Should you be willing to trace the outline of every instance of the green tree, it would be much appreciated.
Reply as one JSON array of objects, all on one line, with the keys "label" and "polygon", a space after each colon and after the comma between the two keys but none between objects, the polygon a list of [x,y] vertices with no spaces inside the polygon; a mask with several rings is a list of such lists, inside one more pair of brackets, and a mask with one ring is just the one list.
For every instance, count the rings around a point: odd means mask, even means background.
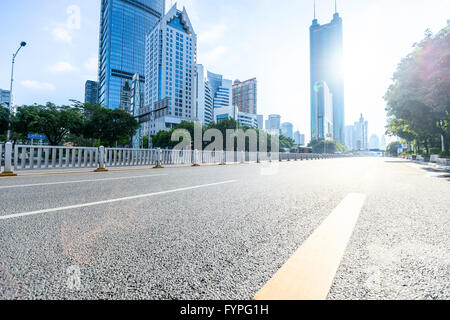
[{"label": "green tree", "polygon": [[5,107],[2,105],[0,105],[0,135],[4,135],[7,132],[10,119],[9,113],[9,109]]},{"label": "green tree", "polygon": [[429,30],[427,31],[424,39],[415,45],[413,51],[401,61],[394,75],[393,82],[385,96],[387,104],[388,123],[387,128],[388,134],[396,135],[415,145],[418,152],[423,148],[427,154],[432,147],[440,146],[440,136],[444,135],[446,143],[446,151],[449,147],[450,99],[450,28],[446,28],[434,36]]},{"label": "green tree", "polygon": [[323,140],[314,140],[310,142],[309,147],[311,147],[313,153],[324,154],[324,153],[328,154],[341,153],[347,151],[347,148],[343,145],[336,141],[332,140],[326,140],[326,141],[322,139]]},{"label": "green tree", "polygon": [[398,155],[398,147],[400,146],[400,142],[397,141],[395,142],[390,143],[386,149],[386,151],[390,156],[397,157]]},{"label": "green tree", "polygon": [[18,108],[17,113],[12,122],[12,127],[14,132],[25,137],[30,133],[45,134],[50,144],[56,146],[60,144],[66,136],[70,133],[78,135],[81,134],[83,126],[83,119],[81,111],[78,108],[69,106],[58,106],[52,103],[48,103],[45,105],[31,105]]}]

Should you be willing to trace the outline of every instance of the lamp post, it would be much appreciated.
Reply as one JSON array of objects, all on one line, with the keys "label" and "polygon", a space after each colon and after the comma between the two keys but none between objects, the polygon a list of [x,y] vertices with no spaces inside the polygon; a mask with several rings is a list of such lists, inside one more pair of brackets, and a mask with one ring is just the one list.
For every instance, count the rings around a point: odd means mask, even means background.
[{"label": "lamp post", "polygon": [[[26,46],[28,44],[27,43],[23,41],[20,43],[20,47],[17,50],[15,54],[13,54],[12,63],[11,75],[10,90],[9,103],[8,107],[9,107],[10,116],[11,116],[13,112],[12,101],[13,89],[14,73],[14,69],[15,59],[21,48]],[[8,124],[7,138],[6,141],[9,141],[10,139],[11,134],[10,125]]]}]

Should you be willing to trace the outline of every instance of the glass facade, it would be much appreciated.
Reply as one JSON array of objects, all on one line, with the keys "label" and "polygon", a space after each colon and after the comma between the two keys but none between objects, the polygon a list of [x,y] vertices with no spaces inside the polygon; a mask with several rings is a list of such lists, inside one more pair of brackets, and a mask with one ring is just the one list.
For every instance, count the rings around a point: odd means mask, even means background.
[{"label": "glass facade", "polygon": [[344,93],[344,79],[342,67],[343,59],[343,23],[338,13],[335,13],[332,21],[328,24],[321,26],[315,18],[310,29],[311,81],[311,136],[317,135],[318,130],[316,120],[318,116],[316,111],[317,101],[317,94],[315,90],[315,85],[321,81],[325,81],[328,86],[333,97],[333,139],[345,144],[345,116]]},{"label": "glass facade", "polygon": [[[99,52],[99,102],[105,106],[112,109],[121,107],[121,93],[126,81],[130,84],[136,72],[141,75],[141,83],[145,82],[144,74],[145,60],[145,37],[159,21],[164,14],[165,6],[165,0],[102,0],[101,5],[101,16]],[[122,103],[124,96],[122,93]]]}]

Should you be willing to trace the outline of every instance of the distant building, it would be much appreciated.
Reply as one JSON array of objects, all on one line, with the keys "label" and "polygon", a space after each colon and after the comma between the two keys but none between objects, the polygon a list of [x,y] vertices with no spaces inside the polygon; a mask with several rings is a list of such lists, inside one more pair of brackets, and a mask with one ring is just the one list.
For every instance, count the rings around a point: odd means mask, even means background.
[{"label": "distant building", "polygon": [[386,150],[387,146],[386,137],[387,136],[383,135],[381,136],[380,149],[381,150]]},{"label": "distant building", "polygon": [[317,81],[314,86],[315,97],[314,101],[315,103],[313,124],[312,127],[312,140],[319,140],[326,139],[331,140],[334,138],[333,131],[334,126],[333,117],[333,97],[325,81]]},{"label": "distant building", "polygon": [[[144,95],[141,81],[140,80],[140,76],[137,72],[133,78],[131,87],[130,112],[136,119],[139,119],[140,114],[143,112],[144,102]],[[140,148],[143,141],[143,137],[145,134],[145,127],[141,125],[141,128],[137,130],[136,134],[133,138],[133,148]],[[146,148],[148,146],[142,146]]]},{"label": "distant building", "polygon": [[317,105],[316,101],[317,97],[315,89],[316,85],[319,81],[325,81],[332,95],[333,103],[333,139],[345,144],[344,130],[345,123],[344,86],[344,78],[342,69],[343,59],[343,21],[338,12],[336,11],[331,22],[324,25],[319,24],[315,16],[310,29],[310,61],[311,77],[310,81],[311,87],[311,129],[314,134],[321,130],[315,129],[317,119],[316,110]]},{"label": "distant building", "polygon": [[374,134],[370,137],[369,142],[369,149],[380,149],[380,142],[379,137],[375,134]]},{"label": "distant building", "polygon": [[354,134],[355,130],[354,126],[346,126],[345,129],[345,144],[348,150],[355,150],[354,141]]},{"label": "distant building", "polygon": [[204,66],[198,63],[197,68],[197,73],[196,77],[197,83],[196,87],[197,89],[197,119],[205,125],[209,124],[210,122],[214,121],[213,116],[214,112],[212,111],[216,108],[228,107],[232,105],[232,81],[230,80],[224,79],[222,75],[213,73],[206,70]]},{"label": "distant building", "polygon": [[221,120],[228,119],[235,119],[237,120],[239,113],[239,111],[237,107],[233,106],[226,106],[228,107],[216,108],[214,110],[214,118],[215,122],[220,122]]},{"label": "distant building", "polygon": [[258,127],[258,129],[263,130],[264,128],[264,115],[257,115]]},{"label": "distant building", "polygon": [[98,82],[89,80],[85,82],[85,102],[88,103],[98,104]]},{"label": "distant building", "polygon": [[189,121],[197,121],[196,100],[196,60],[197,38],[185,8],[182,12],[174,5],[155,27],[149,32],[146,39],[145,84],[145,104],[153,114],[149,122],[149,134],[153,135],[160,131],[169,130],[184,120]]},{"label": "distant building", "polygon": [[294,135],[293,128],[294,128],[292,123],[286,122],[281,125],[281,134],[291,139],[294,139]]},{"label": "distant building", "polygon": [[238,107],[239,111],[252,114],[257,114],[257,82],[256,77],[252,79],[241,82],[238,80],[235,81],[232,88],[233,92],[232,93],[232,104]]},{"label": "distant building", "polygon": [[304,146],[305,144],[305,135],[300,133],[300,131],[296,131],[294,134],[294,140],[296,145],[300,146]]},{"label": "distant building", "polygon": [[144,84],[145,50],[145,37],[160,20],[164,14],[165,10],[165,0],[102,0],[100,12],[99,59],[99,72],[98,76],[99,86],[98,102],[103,105],[111,109],[119,108],[124,97],[122,90],[125,81],[131,82],[133,76],[138,72],[141,76],[140,81]]},{"label": "distant building", "polygon": [[278,134],[279,136],[281,129],[281,116],[279,115],[269,115],[268,121],[267,119],[266,122],[266,131],[267,131],[272,134]]},{"label": "distant building", "polygon": [[353,148],[353,150],[368,150],[368,122],[364,120],[362,113],[359,122],[355,122],[354,127]]},{"label": "distant building", "polygon": [[120,92],[120,101],[119,108],[127,112],[130,112],[131,108],[131,86],[130,82],[127,80],[123,82]]}]

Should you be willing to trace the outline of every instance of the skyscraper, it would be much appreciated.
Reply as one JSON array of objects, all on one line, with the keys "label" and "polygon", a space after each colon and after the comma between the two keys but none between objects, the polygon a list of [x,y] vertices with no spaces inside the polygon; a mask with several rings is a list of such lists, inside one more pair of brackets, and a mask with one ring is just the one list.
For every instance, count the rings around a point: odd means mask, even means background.
[{"label": "skyscraper", "polygon": [[88,102],[95,104],[99,103],[98,102],[98,83],[99,82],[87,80],[85,84],[85,100],[86,104]]},{"label": "skyscraper", "polygon": [[149,124],[149,133],[154,134],[163,130],[169,130],[175,125],[184,120],[193,121],[197,119],[196,102],[196,61],[197,37],[194,31],[185,8],[181,11],[174,5],[169,11],[147,36],[146,40],[145,83],[145,103],[154,114]]},{"label": "skyscraper", "polygon": [[315,99],[315,106],[314,110],[315,120],[314,126],[312,132],[312,140],[331,139],[333,138],[334,134],[333,130],[334,126],[333,117],[333,97],[325,81],[319,81],[314,85]]},{"label": "skyscraper", "polygon": [[293,130],[294,128],[292,123],[286,122],[281,125],[281,134],[288,138],[293,139],[294,139],[294,134]]},{"label": "skyscraper", "polygon": [[198,63],[197,68],[197,119],[201,122],[206,125],[213,121],[214,109],[228,107],[232,106],[232,81],[230,80],[224,79],[222,75],[213,73],[209,71],[202,65]]},{"label": "skyscraper", "polygon": [[133,76],[137,73],[141,75],[140,80],[143,84],[145,81],[144,74],[145,56],[145,36],[158,22],[164,14],[165,8],[165,0],[101,0],[101,8],[99,54],[99,103],[111,109],[119,108],[121,104],[121,98],[125,97],[123,90],[125,80],[131,83]]},{"label": "skyscraper", "polygon": [[354,150],[366,150],[369,148],[368,141],[368,122],[364,120],[362,113],[360,119],[360,120],[354,124],[354,140],[353,147],[354,145]]},{"label": "skyscraper", "polygon": [[333,97],[333,139],[345,144],[345,116],[344,93],[344,79],[342,67],[343,59],[343,26],[342,19],[336,11],[330,24],[320,25],[315,16],[310,29],[310,65],[311,73],[310,77],[311,91],[311,124],[312,136],[316,130],[316,99],[315,84],[320,81],[325,81],[327,84]]},{"label": "skyscraper", "polygon": [[234,106],[237,106],[240,112],[255,114],[257,114],[257,82],[256,78],[252,78],[243,82],[236,80],[233,85],[232,102]]},{"label": "skyscraper", "polygon": [[280,134],[281,124],[281,116],[279,115],[269,115],[268,120],[266,120],[266,131],[267,131],[271,134]]}]

